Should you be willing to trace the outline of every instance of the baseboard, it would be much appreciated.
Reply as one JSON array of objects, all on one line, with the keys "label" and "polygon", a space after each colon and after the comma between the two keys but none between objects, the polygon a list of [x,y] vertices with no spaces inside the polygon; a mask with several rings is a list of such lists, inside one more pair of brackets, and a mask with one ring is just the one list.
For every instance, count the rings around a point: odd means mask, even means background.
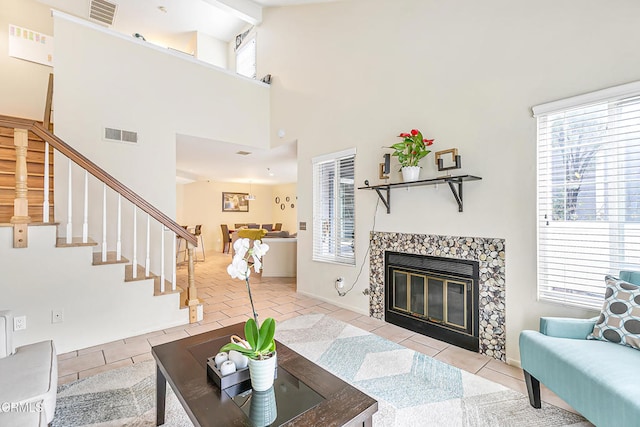
[{"label": "baseboard", "polygon": [[340,303],[333,299],[326,298],[310,293],[298,290],[297,289],[297,293],[316,299],[326,302],[344,309],[347,309],[354,312],[369,316],[368,312],[352,306],[345,304]]},{"label": "baseboard", "polygon": [[507,357],[506,364],[520,368],[521,368],[521,364],[519,359],[515,359]]}]

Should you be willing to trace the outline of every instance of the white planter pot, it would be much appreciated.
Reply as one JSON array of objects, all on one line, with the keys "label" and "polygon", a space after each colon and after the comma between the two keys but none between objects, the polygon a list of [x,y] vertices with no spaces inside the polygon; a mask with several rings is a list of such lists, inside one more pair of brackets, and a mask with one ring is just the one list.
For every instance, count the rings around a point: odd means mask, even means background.
[{"label": "white planter pot", "polygon": [[418,181],[421,168],[420,166],[406,166],[401,169],[403,180],[405,182],[409,182]]},{"label": "white planter pot", "polygon": [[275,355],[267,359],[259,360],[250,359],[248,364],[249,368],[252,389],[255,391],[265,391],[273,386],[276,366],[277,362],[277,355]]}]

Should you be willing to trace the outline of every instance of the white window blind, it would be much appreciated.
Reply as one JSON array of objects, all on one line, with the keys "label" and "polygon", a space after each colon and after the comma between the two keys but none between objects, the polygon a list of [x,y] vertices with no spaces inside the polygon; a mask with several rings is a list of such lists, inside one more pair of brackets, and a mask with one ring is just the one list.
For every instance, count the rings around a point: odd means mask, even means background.
[{"label": "white window blind", "polygon": [[355,253],[354,242],[355,224],[354,181],[355,150],[348,150],[313,159],[313,260],[355,265]]},{"label": "white window blind", "polygon": [[620,270],[640,270],[640,92],[635,84],[630,84],[628,93],[617,93],[608,100],[599,99],[606,90],[594,94],[595,102],[583,103],[590,96],[579,96],[580,105],[570,105],[572,100],[564,100],[534,108],[538,123],[538,289],[540,299],[585,307],[601,308],[605,288],[603,279],[606,274],[618,275]]},{"label": "white window blind", "polygon": [[252,37],[236,50],[236,72],[247,77],[255,79],[257,74],[256,58],[257,54],[256,47],[256,37]]}]

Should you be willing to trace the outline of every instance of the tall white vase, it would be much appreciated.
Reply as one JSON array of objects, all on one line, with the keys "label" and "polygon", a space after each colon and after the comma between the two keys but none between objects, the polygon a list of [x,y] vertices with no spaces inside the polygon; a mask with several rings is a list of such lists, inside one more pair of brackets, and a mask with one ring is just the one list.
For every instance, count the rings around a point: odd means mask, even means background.
[{"label": "tall white vase", "polygon": [[273,386],[277,361],[277,356],[274,354],[273,356],[267,359],[259,360],[252,359],[250,358],[248,363],[251,381],[251,386],[254,391],[265,391]]},{"label": "tall white vase", "polygon": [[401,169],[403,180],[405,182],[409,182],[418,181],[421,168],[420,166],[406,166]]}]

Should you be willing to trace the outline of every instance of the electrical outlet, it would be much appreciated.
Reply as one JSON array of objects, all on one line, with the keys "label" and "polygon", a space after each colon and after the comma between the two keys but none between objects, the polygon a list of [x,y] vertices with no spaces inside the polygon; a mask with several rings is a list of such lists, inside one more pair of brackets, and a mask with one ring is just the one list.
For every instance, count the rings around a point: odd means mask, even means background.
[{"label": "electrical outlet", "polygon": [[338,288],[339,289],[343,289],[344,285],[344,278],[342,277],[338,277],[336,280],[336,284]]},{"label": "electrical outlet", "polygon": [[26,316],[16,316],[18,317],[14,317],[14,331],[25,330],[27,326],[26,325]]},{"label": "electrical outlet", "polygon": [[61,309],[54,309],[56,310],[52,310],[52,323],[62,323],[64,319],[64,311]]}]

